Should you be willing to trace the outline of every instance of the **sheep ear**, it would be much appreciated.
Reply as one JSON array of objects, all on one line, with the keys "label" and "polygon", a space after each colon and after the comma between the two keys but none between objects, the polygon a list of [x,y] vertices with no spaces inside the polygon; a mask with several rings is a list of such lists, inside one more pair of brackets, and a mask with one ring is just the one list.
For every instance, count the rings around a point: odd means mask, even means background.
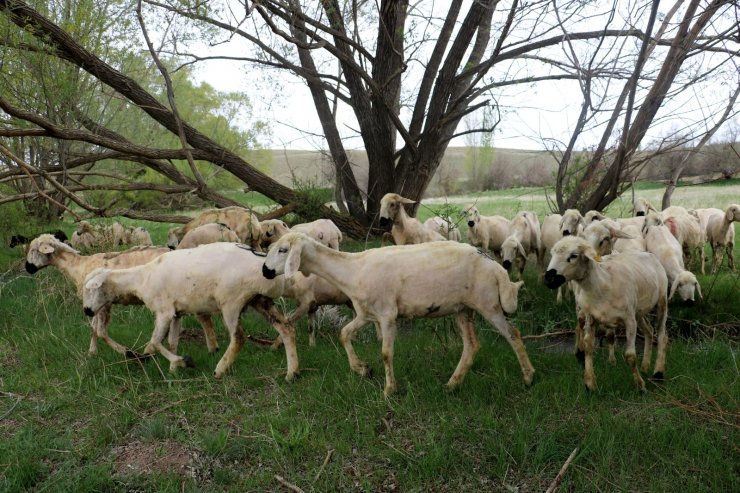
[{"label": "sheep ear", "polygon": [[53,246],[49,244],[43,244],[39,246],[38,251],[41,253],[46,254],[50,254],[54,252],[55,250]]},{"label": "sheep ear", "polygon": [[634,237],[620,230],[610,226],[606,227],[608,228],[613,239],[619,238],[626,239],[633,239]]},{"label": "sheep ear", "polygon": [[648,210],[651,210],[657,213],[658,212],[655,208],[650,202],[646,202]]},{"label": "sheep ear", "polygon": [[584,229],[586,226],[585,218],[581,214],[579,211],[579,215],[578,224],[580,224]]},{"label": "sheep ear", "polygon": [[698,280],[695,284],[695,285],[699,298],[703,300],[703,296],[701,292],[700,282],[699,284]]},{"label": "sheep ear", "polygon": [[731,222],[733,221],[734,217],[734,208],[729,206],[725,212],[725,217],[726,221]]},{"label": "sheep ear", "polygon": [[522,245],[518,240],[517,243],[517,247],[520,254],[526,259],[527,257],[526,251],[524,249]]},{"label": "sheep ear", "polygon": [[298,271],[300,266],[302,246],[302,242],[299,242],[292,245],[288,254],[285,265],[284,274],[285,278],[290,278],[294,276]]},{"label": "sheep ear", "polygon": [[407,204],[412,204],[416,203],[416,201],[402,197],[398,200],[402,203]]},{"label": "sheep ear", "polygon": [[99,289],[102,285],[102,280],[100,276],[95,276],[95,277],[91,279],[86,283],[85,288],[88,289]]},{"label": "sheep ear", "polygon": [[679,285],[679,276],[678,278],[677,276],[672,285],[668,296],[668,300],[670,301],[674,295]]},{"label": "sheep ear", "polygon": [[562,229],[564,223],[565,217],[562,217],[559,223],[559,229]]}]

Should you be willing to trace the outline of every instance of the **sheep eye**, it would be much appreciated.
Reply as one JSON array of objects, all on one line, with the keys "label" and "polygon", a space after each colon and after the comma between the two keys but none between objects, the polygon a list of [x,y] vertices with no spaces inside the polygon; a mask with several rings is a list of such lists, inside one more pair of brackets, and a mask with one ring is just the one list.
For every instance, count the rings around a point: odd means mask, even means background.
[{"label": "sheep eye", "polygon": [[570,261],[575,259],[578,258],[578,254],[574,254],[576,253],[572,254],[568,257],[568,262],[570,262]]},{"label": "sheep eye", "polygon": [[278,252],[281,253],[287,253],[288,249],[284,247],[280,248],[279,248]]}]

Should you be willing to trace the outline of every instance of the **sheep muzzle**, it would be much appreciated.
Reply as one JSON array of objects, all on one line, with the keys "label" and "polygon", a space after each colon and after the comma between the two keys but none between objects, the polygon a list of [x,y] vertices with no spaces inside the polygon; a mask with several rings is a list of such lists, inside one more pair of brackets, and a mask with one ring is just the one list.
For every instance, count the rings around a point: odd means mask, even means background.
[{"label": "sheep muzzle", "polygon": [[276,276],[276,271],[273,269],[268,268],[265,264],[263,264],[262,269],[263,276],[268,279],[274,279]]},{"label": "sheep muzzle", "polygon": [[39,269],[37,266],[29,262],[27,262],[25,263],[25,267],[26,271],[30,274],[33,274],[37,272]]},{"label": "sheep muzzle", "polygon": [[392,221],[390,218],[384,217],[380,217],[379,220],[379,225],[381,228],[388,229],[392,226]]},{"label": "sheep muzzle", "polygon": [[566,278],[560,274],[559,275],[555,269],[549,269],[545,274],[544,278],[544,282],[547,287],[551,289],[556,289],[562,285],[566,282]]},{"label": "sheep muzzle", "polygon": [[570,236],[571,234],[572,233],[568,230],[564,230],[562,233],[563,237]]},{"label": "sheep muzzle", "polygon": [[89,317],[93,317],[95,314],[93,310],[89,307],[84,307],[84,311],[85,315]]},{"label": "sheep muzzle", "polygon": [[471,220],[467,222],[467,223],[469,227],[473,227],[475,225],[474,221]]},{"label": "sheep muzzle", "polygon": [[643,211],[637,211],[635,215],[636,217],[645,216],[645,212]]},{"label": "sheep muzzle", "polygon": [[504,260],[502,263],[502,266],[508,271],[510,271],[512,266],[512,262],[508,260]]}]

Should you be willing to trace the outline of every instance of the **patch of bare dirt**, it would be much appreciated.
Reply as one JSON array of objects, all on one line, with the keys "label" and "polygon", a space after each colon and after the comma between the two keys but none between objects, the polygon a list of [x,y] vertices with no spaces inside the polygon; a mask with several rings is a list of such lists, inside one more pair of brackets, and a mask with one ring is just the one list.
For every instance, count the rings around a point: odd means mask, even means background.
[{"label": "patch of bare dirt", "polygon": [[194,452],[183,445],[172,441],[166,441],[154,443],[144,443],[136,441],[116,447],[112,450],[115,456],[114,468],[116,476],[126,476],[134,474],[148,475],[153,473],[174,474],[184,476],[192,476],[193,470],[192,466],[196,457]]}]

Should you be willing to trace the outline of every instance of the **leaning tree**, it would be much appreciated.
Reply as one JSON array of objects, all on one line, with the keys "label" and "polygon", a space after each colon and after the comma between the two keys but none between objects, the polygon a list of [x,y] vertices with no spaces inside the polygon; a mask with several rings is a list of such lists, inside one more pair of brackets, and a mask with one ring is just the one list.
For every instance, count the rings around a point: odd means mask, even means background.
[{"label": "leaning tree", "polygon": [[[667,102],[725,69],[738,52],[736,13],[730,0],[677,2],[661,13],[658,1],[634,0],[607,6],[575,0],[522,2],[489,0],[410,3],[406,0],[301,2],[297,0],[262,0],[253,2],[169,0],[143,0],[113,3],[124,6],[120,19],[140,28],[141,44],[159,67],[166,96],[148,92],[133,75],[112,63],[60,23],[21,0],[0,0],[6,30],[18,40],[1,48],[15,56],[42,56],[79,68],[99,83],[97,90],[115,96],[177,137],[178,144],[164,148],[147,145],[136,135],[124,135],[104,126],[103,111],[91,112],[79,107],[68,108],[70,118],[61,123],[41,110],[29,110],[7,94],[0,93],[0,108],[11,117],[0,129],[0,136],[66,140],[83,143],[98,153],[113,153],[163,174],[176,185],[222,205],[226,202],[201,179],[196,163],[206,162],[224,169],[253,189],[288,207],[305,199],[300,192],[267,176],[240,155],[198,129],[179,114],[166,63],[198,64],[215,58],[278,78],[290,77],[304,82],[314,106],[335,171],[339,212],[325,207],[320,213],[335,220],[346,231],[360,234],[373,224],[383,194],[394,191],[418,201],[430,183],[451,140],[467,132],[490,132],[494,126],[459,129],[461,121],[474,112],[495,109],[513,92],[522,93],[537,85],[575,81],[583,94],[582,110],[568,140],[553,146],[559,155],[557,208],[604,208],[633,176],[641,143]],[[361,180],[345,146],[350,136],[360,138],[369,163],[366,182]],[[599,143],[587,156],[577,151],[585,145],[586,132],[601,132]],[[42,177],[70,201],[80,197],[51,177]],[[176,160],[189,163],[173,170]],[[708,63],[697,63],[700,58],[713,59]]]}]

